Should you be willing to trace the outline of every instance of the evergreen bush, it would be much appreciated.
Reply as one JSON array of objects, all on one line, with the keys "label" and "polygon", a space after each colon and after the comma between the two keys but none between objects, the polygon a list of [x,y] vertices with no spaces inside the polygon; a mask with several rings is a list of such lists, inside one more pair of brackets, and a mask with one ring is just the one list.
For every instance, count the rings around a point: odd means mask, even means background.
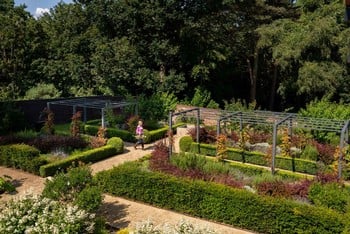
[{"label": "evergreen bush", "polygon": [[122,153],[124,150],[124,143],[122,139],[118,137],[113,137],[107,140],[107,145],[110,145],[116,148],[116,153]]},{"label": "evergreen bush", "polygon": [[189,152],[190,150],[191,145],[193,141],[192,137],[190,136],[183,136],[179,141],[179,145],[180,151],[185,152]]}]

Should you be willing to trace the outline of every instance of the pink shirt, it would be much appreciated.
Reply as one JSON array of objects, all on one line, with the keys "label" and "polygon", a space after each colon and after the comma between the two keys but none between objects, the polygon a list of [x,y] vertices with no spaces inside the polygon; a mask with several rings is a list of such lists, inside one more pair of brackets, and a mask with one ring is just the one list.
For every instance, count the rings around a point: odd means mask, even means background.
[{"label": "pink shirt", "polygon": [[142,135],[143,133],[143,127],[139,125],[138,125],[136,129],[136,135]]}]

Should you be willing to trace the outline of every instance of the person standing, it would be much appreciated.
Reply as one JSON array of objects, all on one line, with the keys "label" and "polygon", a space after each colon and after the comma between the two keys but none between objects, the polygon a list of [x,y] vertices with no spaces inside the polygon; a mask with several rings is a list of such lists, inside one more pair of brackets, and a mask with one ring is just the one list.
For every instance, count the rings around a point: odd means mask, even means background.
[{"label": "person standing", "polygon": [[138,124],[136,130],[136,135],[137,141],[135,145],[134,146],[135,149],[137,149],[137,146],[141,144],[142,148],[143,151],[144,149],[144,145],[143,136],[144,138],[143,129],[143,123],[140,119],[140,121],[138,121]]}]

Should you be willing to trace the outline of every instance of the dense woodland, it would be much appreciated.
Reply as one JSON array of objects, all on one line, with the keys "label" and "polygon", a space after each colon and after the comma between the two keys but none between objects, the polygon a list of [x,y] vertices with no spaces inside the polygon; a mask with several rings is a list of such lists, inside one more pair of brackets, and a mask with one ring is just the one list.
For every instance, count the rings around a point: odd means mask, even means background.
[{"label": "dense woodland", "polygon": [[214,106],[241,100],[247,103],[256,102],[257,107],[268,110],[297,110],[312,100],[323,98],[332,101],[350,103],[350,93],[349,59],[350,51],[350,28],[344,20],[345,7],[341,0],[244,0],[74,0],[72,4],[59,3],[48,14],[36,19],[27,12],[25,6],[15,6],[13,0],[0,0],[0,100],[13,100],[43,97],[67,97],[93,95],[150,95],[164,93],[173,95],[181,101],[188,102],[197,95],[207,96],[208,102],[200,104]]}]

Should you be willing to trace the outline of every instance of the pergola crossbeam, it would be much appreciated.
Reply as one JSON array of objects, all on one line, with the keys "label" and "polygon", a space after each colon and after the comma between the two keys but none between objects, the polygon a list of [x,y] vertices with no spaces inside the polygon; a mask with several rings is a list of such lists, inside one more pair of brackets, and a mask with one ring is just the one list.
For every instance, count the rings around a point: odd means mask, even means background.
[{"label": "pergola crossbeam", "polygon": [[73,107],[73,113],[74,115],[76,111],[76,107],[80,107],[84,109],[84,122],[86,122],[86,110],[87,108],[96,109],[100,109],[101,111],[101,115],[102,127],[105,127],[105,109],[109,107],[113,109],[127,106],[134,105],[137,107],[137,102],[133,102],[121,101],[118,102],[112,101],[108,99],[104,100],[103,99],[75,98],[71,98],[73,99],[68,99],[56,101],[47,102],[47,107],[49,110],[51,105],[58,105],[69,106]]}]

